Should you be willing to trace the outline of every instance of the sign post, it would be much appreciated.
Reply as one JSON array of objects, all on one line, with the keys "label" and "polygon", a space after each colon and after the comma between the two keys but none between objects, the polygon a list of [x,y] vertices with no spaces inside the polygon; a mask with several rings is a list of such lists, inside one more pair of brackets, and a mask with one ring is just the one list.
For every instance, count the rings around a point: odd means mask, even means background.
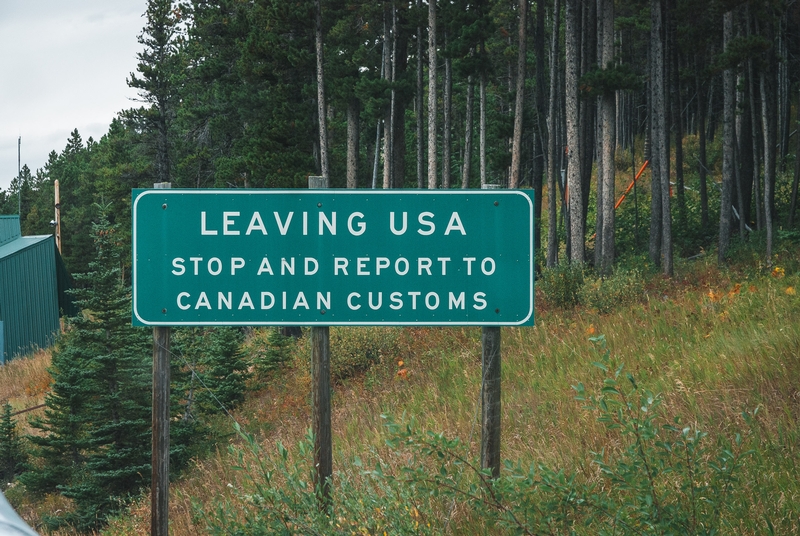
[{"label": "sign post", "polygon": [[[314,466],[315,486],[319,494],[318,499],[320,508],[326,510],[331,506],[332,452],[331,401],[330,339],[328,326],[312,326],[311,330],[312,423],[312,431],[314,439]],[[326,182],[325,177],[317,176],[310,176],[309,181],[309,189],[326,189]]]},{"label": "sign post", "polygon": [[[499,477],[501,461],[500,453],[501,433],[501,328],[497,326],[483,326],[481,339],[482,353],[482,369],[481,402],[482,414],[481,425],[481,469],[490,469],[493,478]],[[494,190],[499,189],[499,185],[485,184],[481,187],[486,190]]]},{"label": "sign post", "polygon": [[[152,396],[152,446],[151,469],[151,536],[168,536],[169,466],[170,406],[170,326],[154,326],[153,331],[154,338]],[[171,183],[157,183],[153,186],[157,189],[170,189]]]}]

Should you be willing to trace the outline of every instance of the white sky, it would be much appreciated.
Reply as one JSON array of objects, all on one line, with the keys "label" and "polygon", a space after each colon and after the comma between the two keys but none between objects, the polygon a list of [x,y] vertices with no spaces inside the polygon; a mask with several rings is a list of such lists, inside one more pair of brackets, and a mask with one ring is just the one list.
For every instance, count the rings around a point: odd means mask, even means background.
[{"label": "white sky", "polygon": [[44,165],[51,150],[61,153],[72,130],[77,128],[85,142],[91,135],[97,141],[105,132],[118,111],[140,105],[130,99],[137,97],[135,91],[127,87],[126,80],[130,73],[136,70],[136,54],[142,49],[137,40],[145,21],[142,16],[146,8],[146,0],[0,0],[0,189],[6,190],[17,173],[17,143],[21,135],[21,163],[28,166],[33,173]]}]

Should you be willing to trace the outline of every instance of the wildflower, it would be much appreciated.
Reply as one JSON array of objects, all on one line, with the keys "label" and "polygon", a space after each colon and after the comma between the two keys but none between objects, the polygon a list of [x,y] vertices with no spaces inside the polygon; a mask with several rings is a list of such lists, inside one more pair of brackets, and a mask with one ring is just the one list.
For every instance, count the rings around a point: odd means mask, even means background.
[{"label": "wildflower", "polygon": [[786,288],[785,293],[788,295],[796,295],[796,292],[794,287],[790,286]]},{"label": "wildflower", "polygon": [[399,367],[403,367],[404,363],[404,361],[403,360],[399,360],[397,363],[398,368]]},{"label": "wildflower", "polygon": [[590,336],[594,335],[597,331],[594,325],[593,324],[589,324],[591,325],[586,329],[586,334]]},{"label": "wildflower", "polygon": [[776,266],[772,271],[771,273],[772,277],[777,278],[779,279],[784,277],[785,275],[785,270],[781,267]]},{"label": "wildflower", "polygon": [[401,378],[407,378],[408,376],[408,370],[404,368],[397,372],[397,376],[398,376]]}]

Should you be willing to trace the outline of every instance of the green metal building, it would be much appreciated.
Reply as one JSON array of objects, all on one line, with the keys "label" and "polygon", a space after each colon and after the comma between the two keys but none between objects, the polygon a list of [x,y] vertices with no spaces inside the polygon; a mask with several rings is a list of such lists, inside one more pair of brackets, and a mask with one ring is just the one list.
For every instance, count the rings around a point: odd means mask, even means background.
[{"label": "green metal building", "polygon": [[0,364],[39,348],[45,348],[51,345],[60,328],[59,317],[62,311],[73,314],[73,306],[64,291],[69,287],[69,277],[56,247],[53,235],[21,236],[19,216],[0,216]]}]

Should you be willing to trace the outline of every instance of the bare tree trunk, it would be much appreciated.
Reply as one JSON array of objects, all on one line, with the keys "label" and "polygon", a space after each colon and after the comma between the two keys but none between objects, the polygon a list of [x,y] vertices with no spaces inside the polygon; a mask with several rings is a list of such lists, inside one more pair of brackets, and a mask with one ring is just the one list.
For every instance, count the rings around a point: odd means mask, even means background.
[{"label": "bare tree trunk", "polygon": [[548,128],[547,173],[548,197],[548,234],[547,267],[552,268],[558,264],[558,254],[557,215],[558,217],[556,175],[558,171],[557,146],[557,113],[556,104],[558,92],[558,52],[561,0],[554,0],[553,21],[551,35],[550,63],[549,67],[550,75],[549,100],[547,123]]},{"label": "bare tree trunk", "polygon": [[670,101],[675,132],[675,161],[676,195],[678,207],[678,223],[679,233],[685,232],[687,228],[687,218],[684,185],[684,171],[683,138],[684,128],[683,117],[682,92],[680,72],[679,49],[677,41],[677,23],[673,18],[670,25],[670,32],[672,37],[670,43],[670,53],[673,73],[671,86],[673,95]]},{"label": "bare tree trunk", "polygon": [[755,89],[753,60],[751,58],[748,63],[749,103],[751,118],[751,127],[752,131],[751,142],[753,165],[753,173],[755,185],[754,188],[756,212],[756,228],[760,231],[763,227],[763,222],[761,200],[760,167],[759,130],[758,126],[760,122],[757,115],[755,99]]},{"label": "bare tree trunk", "polygon": [[[601,123],[603,133],[602,142],[602,189],[603,193],[602,206],[597,209],[602,211],[602,262],[599,271],[607,276],[611,273],[615,255],[615,227],[614,212],[615,190],[616,106],[616,95],[608,92],[602,96]],[[614,0],[602,0],[602,9],[598,8],[598,13],[602,18],[602,51],[601,64],[604,69],[613,68],[614,52]]]},{"label": "bare tree trunk", "polygon": [[[597,99],[579,99],[579,106],[580,142],[581,146],[580,157],[580,169],[582,200],[582,210],[580,214],[582,221],[581,226],[585,230],[587,223],[588,211],[591,189],[593,163],[596,150],[595,146],[597,134]],[[597,53],[597,5],[595,1],[581,2],[581,19],[579,35],[580,47],[580,63],[579,78],[595,67],[598,60]]]},{"label": "bare tree trunk", "polygon": [[[424,134],[423,121],[423,40],[422,36],[423,32],[423,27],[418,23],[416,30],[416,48],[417,52],[416,75],[416,107],[415,111],[416,121],[416,159],[417,181],[417,187],[421,189],[424,186],[423,141]],[[421,11],[422,4],[421,0],[416,0],[416,7]]]},{"label": "bare tree trunk", "polygon": [[528,0],[518,0],[519,23],[518,30],[518,47],[514,125],[512,145],[511,168],[509,187],[514,189],[519,188],[521,165],[521,146],[523,122],[525,81],[527,10]]},{"label": "bare tree trunk", "polygon": [[772,218],[772,207],[773,187],[775,180],[775,115],[772,84],[767,79],[767,74],[763,69],[760,74],[760,83],[762,102],[761,106],[764,147],[764,217],[766,232],[766,266],[771,268],[772,262],[773,223]]},{"label": "bare tree trunk", "polygon": [[653,24],[659,28],[660,41],[655,55],[657,67],[655,71],[656,77],[653,84],[656,89],[655,96],[655,105],[658,110],[654,115],[655,126],[654,130],[659,130],[659,141],[654,147],[658,154],[659,168],[661,175],[660,181],[662,202],[662,273],[670,277],[674,274],[670,196],[669,167],[669,139],[666,122],[668,109],[665,102],[666,96],[666,86],[664,78],[665,64],[664,36],[665,36],[662,11],[662,0],[652,0],[651,7],[651,19]]},{"label": "bare tree trunk", "polygon": [[666,159],[663,155],[666,149],[666,144],[664,139],[665,131],[664,67],[662,25],[662,9],[660,0],[651,0],[651,27],[649,56],[650,66],[650,128],[651,154],[650,158],[652,174],[651,189],[651,218],[649,252],[651,260],[656,266],[661,266],[664,270],[666,262],[663,258],[664,246],[664,213],[669,207],[664,205],[663,188],[669,190],[668,177],[666,170]]},{"label": "bare tree trunk", "polygon": [[465,111],[464,160],[463,161],[461,185],[464,189],[468,188],[470,179],[471,167],[472,136],[473,124],[474,83],[472,75],[468,76]]},{"label": "bare tree trunk", "polygon": [[699,163],[698,167],[701,209],[701,228],[704,234],[708,234],[710,230],[710,226],[707,185],[706,137],[705,104],[705,92],[701,90],[705,86],[699,81],[699,74],[696,82],[698,95],[697,106],[699,155],[698,159]]},{"label": "bare tree trunk", "polygon": [[788,152],[790,132],[791,109],[789,96],[791,83],[788,70],[787,30],[788,16],[787,10],[783,9],[779,21],[779,28],[777,38],[778,53],[780,61],[777,62],[777,96],[778,100],[777,107],[778,132],[780,147],[778,158],[781,172],[786,170],[786,157]]},{"label": "bare tree trunk", "polygon": [[437,28],[436,15],[436,0],[428,0],[429,9],[428,12],[428,60],[429,68],[428,72],[429,76],[428,85],[428,189],[437,189],[437,109],[436,105],[437,97],[437,60],[436,37]]},{"label": "bare tree trunk", "polygon": [[347,168],[346,172],[347,178],[347,188],[357,188],[358,166],[360,121],[359,120],[360,103],[358,99],[354,97],[348,101],[347,116]]},{"label": "bare tree trunk", "polygon": [[[718,256],[718,263],[723,264],[730,241],[731,223],[731,204],[734,158],[734,75],[733,70],[729,68],[724,71],[723,78],[724,107],[723,116],[723,147],[722,190],[721,196]],[[723,17],[723,32],[724,48],[728,46],[733,37],[733,11],[727,11]]]},{"label": "bare tree trunk", "polygon": [[[486,71],[482,69],[480,74],[479,93],[479,155],[480,181],[482,189],[487,183],[486,170],[486,90],[487,78]],[[485,59],[485,46],[481,42],[481,49],[480,53],[481,59]]]},{"label": "bare tree trunk", "polygon": [[545,2],[537,2],[536,25],[534,35],[534,52],[536,64],[536,79],[534,96],[536,111],[535,136],[533,146],[532,184],[534,191],[535,219],[535,251],[540,255],[542,238],[541,234],[543,199],[543,178],[545,171],[545,144],[547,139],[546,118],[546,96],[545,89],[546,85],[545,26]]},{"label": "bare tree trunk", "polygon": [[[393,188],[393,182],[392,178],[393,164],[394,106],[394,100],[395,92],[392,88],[389,108],[385,111],[384,130],[384,137],[383,150],[384,154],[383,169],[383,188],[388,189]],[[383,68],[385,73],[385,77],[393,86],[394,78],[393,70],[394,58],[394,33],[389,33],[391,32],[387,18],[387,12],[384,10],[384,63]],[[394,4],[390,12],[394,13]]]},{"label": "bare tree trunk", "polygon": [[583,210],[583,194],[581,180],[581,139],[580,132],[578,86],[580,51],[579,28],[580,4],[579,0],[566,0],[566,25],[565,29],[566,57],[565,87],[567,149],[568,153],[567,182],[571,235],[570,262],[582,264],[584,260],[584,231],[582,214]]},{"label": "bare tree trunk", "polygon": [[[451,148],[452,140],[451,136],[452,124],[452,60],[448,56],[444,61],[445,65],[445,69],[443,93],[443,129],[442,166],[442,189],[450,189],[450,183]],[[447,44],[447,38],[445,34],[445,47]]]},{"label": "bare tree trunk", "polygon": [[328,147],[327,119],[324,86],[323,53],[322,24],[320,0],[316,0],[315,42],[316,58],[317,97],[319,128],[320,158],[321,174],[325,179],[325,188],[329,188],[329,170]]}]

